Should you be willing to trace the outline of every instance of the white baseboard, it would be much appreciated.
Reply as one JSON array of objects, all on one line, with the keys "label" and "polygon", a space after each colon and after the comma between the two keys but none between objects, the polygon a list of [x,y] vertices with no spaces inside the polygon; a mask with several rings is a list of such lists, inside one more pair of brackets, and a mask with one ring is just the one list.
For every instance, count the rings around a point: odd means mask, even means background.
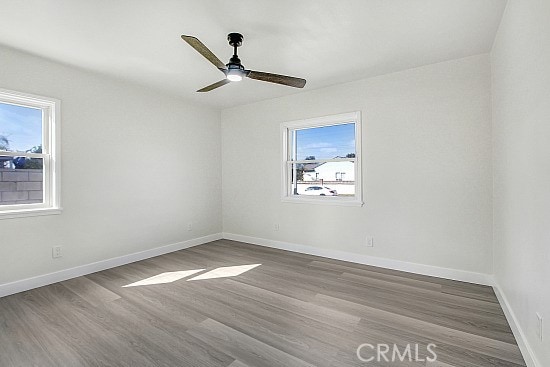
[{"label": "white baseboard", "polygon": [[300,253],[313,255],[333,259],[374,266],[431,276],[460,281],[484,285],[492,285],[493,279],[491,275],[487,274],[466,271],[421,264],[371,256],[330,249],[319,248],[311,246],[267,239],[247,236],[225,232],[221,235],[225,239],[243,242]]},{"label": "white baseboard", "polygon": [[517,343],[524,358],[527,367],[542,367],[542,364],[537,359],[533,351],[528,342],[515,314],[512,309],[502,289],[495,279],[493,288],[513,333]]},{"label": "white baseboard", "polygon": [[155,248],[118,257],[104,260],[55,272],[0,285],[0,297],[2,297],[24,291],[43,286],[73,278],[104,270],[142,260],[210,242],[221,239],[223,234],[218,233]]}]

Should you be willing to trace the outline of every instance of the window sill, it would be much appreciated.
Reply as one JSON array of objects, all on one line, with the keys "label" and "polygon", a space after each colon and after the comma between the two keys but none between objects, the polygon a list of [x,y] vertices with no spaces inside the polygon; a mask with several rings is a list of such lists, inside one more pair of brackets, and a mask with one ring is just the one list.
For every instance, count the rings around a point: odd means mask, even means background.
[{"label": "window sill", "polygon": [[51,215],[58,215],[62,213],[62,208],[33,208],[31,209],[23,209],[4,211],[0,211],[0,220],[5,219],[17,218],[28,217],[40,216]]},{"label": "window sill", "polygon": [[362,207],[364,203],[360,200],[352,199],[348,200],[339,198],[334,198],[326,197],[322,199],[318,198],[296,197],[284,197],[280,200],[283,202],[290,203],[324,205],[347,206],[358,207]]}]

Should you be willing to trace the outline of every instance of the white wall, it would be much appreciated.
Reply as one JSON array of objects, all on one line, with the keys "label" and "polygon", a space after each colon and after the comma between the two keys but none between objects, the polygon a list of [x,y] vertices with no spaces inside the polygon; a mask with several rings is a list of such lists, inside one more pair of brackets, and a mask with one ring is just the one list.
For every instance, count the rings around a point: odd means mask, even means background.
[{"label": "white wall", "polygon": [[[344,251],[448,268],[484,273],[492,273],[492,194],[490,68],[488,55],[481,55],[306,92],[222,111],[223,207],[224,232]],[[290,203],[282,203],[280,199],[280,122],[361,110],[363,118],[363,188],[365,204],[362,208]],[[366,234],[376,237],[374,249],[364,246]],[[258,167],[263,167],[262,184],[256,184]],[[280,223],[280,231],[274,231],[274,223]]]},{"label": "white wall", "polygon": [[[509,0],[491,55],[493,95],[494,167],[494,225],[495,277],[508,302],[529,345],[539,362],[539,366],[550,366],[550,133],[550,2],[546,0]],[[544,342],[539,341],[536,335],[536,311],[545,317]]]},{"label": "white wall", "polygon": [[[0,88],[14,90],[57,98],[62,101],[62,205],[64,209],[62,215],[0,220],[0,284],[47,273],[215,233],[221,232],[221,181],[219,112],[187,104],[180,100],[138,87],[44,60],[5,48],[0,48]],[[64,258],[52,260],[51,253],[53,245],[63,245]],[[187,231],[187,224],[193,221],[193,231]]]}]

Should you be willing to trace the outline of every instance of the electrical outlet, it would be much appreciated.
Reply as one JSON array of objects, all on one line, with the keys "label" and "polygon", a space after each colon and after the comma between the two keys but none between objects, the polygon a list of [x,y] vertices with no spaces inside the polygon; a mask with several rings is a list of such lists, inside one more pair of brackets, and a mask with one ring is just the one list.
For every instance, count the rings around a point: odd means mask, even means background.
[{"label": "electrical outlet", "polygon": [[369,247],[374,247],[374,238],[372,237],[367,236],[366,239],[366,246]]},{"label": "electrical outlet", "polygon": [[62,247],[60,246],[56,246],[52,248],[52,258],[58,258],[62,257]]},{"label": "electrical outlet", "polygon": [[542,343],[543,340],[543,316],[538,313],[536,313],[537,323],[536,328],[537,336]]},{"label": "electrical outlet", "polygon": [[275,223],[274,226],[274,231],[279,231],[280,227],[281,226],[277,223]]}]

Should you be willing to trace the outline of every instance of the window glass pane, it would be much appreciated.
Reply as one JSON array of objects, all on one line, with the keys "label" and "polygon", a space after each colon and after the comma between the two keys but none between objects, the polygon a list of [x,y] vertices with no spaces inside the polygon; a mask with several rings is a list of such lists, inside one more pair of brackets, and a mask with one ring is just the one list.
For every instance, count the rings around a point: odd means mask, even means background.
[{"label": "window glass pane", "polygon": [[43,162],[42,158],[31,158],[4,156],[0,155],[0,205],[10,205],[39,203],[43,203]]},{"label": "window glass pane", "polygon": [[42,138],[42,110],[37,108],[25,107],[4,103],[0,103],[0,150],[16,152],[41,152]]},{"label": "window glass pane", "polygon": [[294,195],[351,197],[355,196],[355,163],[352,161],[341,161],[337,162],[314,163],[308,164],[290,164],[291,189],[290,192]]},{"label": "window glass pane", "polygon": [[314,128],[295,130],[295,135],[296,139],[295,144],[293,158],[297,160],[329,159],[350,157],[355,154],[355,123],[344,124]]}]

